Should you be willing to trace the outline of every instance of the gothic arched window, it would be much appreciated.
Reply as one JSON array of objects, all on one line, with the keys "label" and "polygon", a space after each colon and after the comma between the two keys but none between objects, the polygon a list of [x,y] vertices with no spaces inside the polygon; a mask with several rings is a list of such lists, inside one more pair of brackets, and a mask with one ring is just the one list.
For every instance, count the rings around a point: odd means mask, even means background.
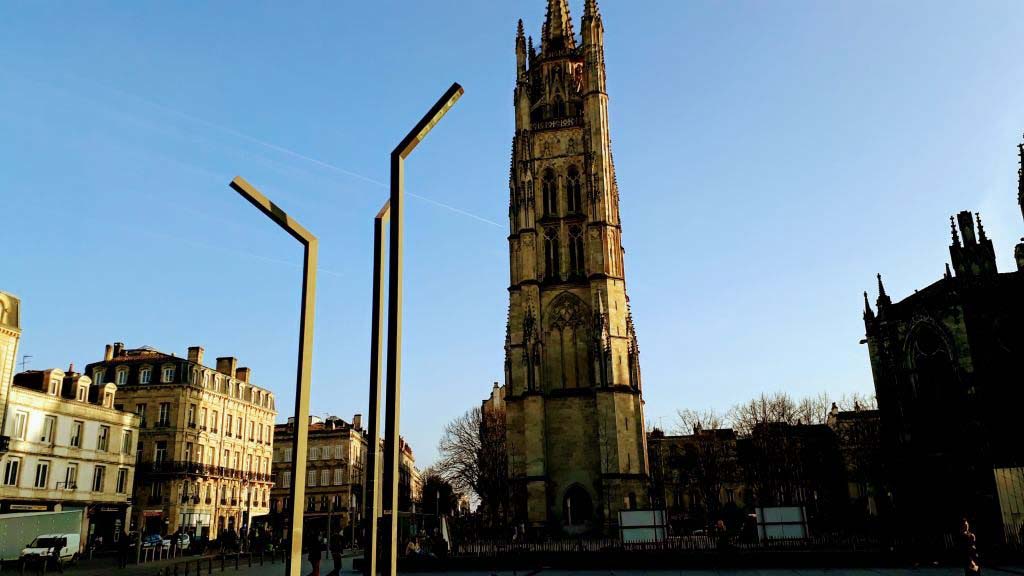
[{"label": "gothic arched window", "polygon": [[565,524],[572,526],[577,526],[585,524],[591,520],[593,513],[593,506],[591,498],[585,489],[577,483],[567,490],[563,499],[563,519]]},{"label": "gothic arched window", "polygon": [[542,181],[543,207],[545,216],[552,216],[557,215],[558,211],[557,190],[557,186],[555,176],[552,170],[548,169],[544,173]]},{"label": "gothic arched window", "polygon": [[932,442],[943,443],[945,437],[957,427],[953,424],[961,419],[957,415],[966,400],[947,341],[937,327],[922,323],[917,326],[908,342],[908,358],[911,376],[910,389],[903,396],[903,412],[911,418],[914,427],[918,429],[918,436]]},{"label": "gothic arched window", "polygon": [[577,296],[569,292],[563,292],[550,302],[545,313],[544,352],[544,384],[546,389],[587,387],[591,385],[592,377],[591,367],[590,313],[589,307]]},{"label": "gothic arched window", "polygon": [[545,279],[555,280],[560,279],[559,254],[559,246],[558,229],[555,227],[547,227],[544,231]]},{"label": "gothic arched window", "polygon": [[577,277],[584,277],[586,273],[584,243],[582,226],[572,224],[569,228],[569,267],[570,276]]},{"label": "gothic arched window", "polygon": [[582,199],[580,177],[578,170],[574,166],[569,168],[567,182],[567,208],[569,213],[578,213],[582,212]]}]

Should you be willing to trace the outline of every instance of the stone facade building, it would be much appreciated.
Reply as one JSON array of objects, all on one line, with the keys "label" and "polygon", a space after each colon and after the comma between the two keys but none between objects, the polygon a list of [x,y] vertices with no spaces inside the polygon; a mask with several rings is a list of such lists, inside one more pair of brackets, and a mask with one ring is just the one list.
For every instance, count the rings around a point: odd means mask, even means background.
[{"label": "stone facade building", "polygon": [[119,405],[141,417],[138,451],[139,475],[134,494],[136,524],[146,533],[188,532],[214,539],[224,530],[239,532],[247,528],[253,519],[268,514],[271,485],[272,428],[277,414],[273,393],[251,383],[251,369],[237,366],[237,358],[218,357],[215,369],[204,365],[202,347],[189,347],[187,359],[148,348],[127,349],[120,343],[107,346],[103,360],[87,365],[86,372],[97,382],[113,382],[118,388]]},{"label": "stone facade building", "polygon": [[[17,355],[21,332],[20,325],[20,300],[13,295],[0,291],[0,415],[5,414],[4,408],[15,371]],[[4,434],[5,427],[4,422],[0,419],[0,454],[4,453],[7,449],[9,439]]]},{"label": "stone facade building", "polygon": [[[306,531],[336,532],[340,530],[348,530],[362,519],[367,443],[367,432],[361,426],[361,415],[356,414],[350,423],[334,416],[323,419],[311,415],[307,443],[307,471],[304,510]],[[271,492],[271,522],[277,534],[287,535],[289,495],[293,480],[292,454],[294,437],[294,418],[289,418],[288,423],[276,425],[274,429],[275,448],[273,452],[272,471],[274,486]]]},{"label": "stone facade building", "polygon": [[[864,317],[866,337],[881,420],[891,492],[899,526],[918,535],[954,532],[962,515],[970,516],[989,537],[1004,530],[995,475],[997,470],[1015,470],[1024,482],[1024,444],[1020,440],[1020,407],[1024,401],[1024,387],[1020,387],[1024,338],[1024,240],[1016,246],[1016,272],[998,272],[993,240],[985,233],[980,216],[964,210],[951,219],[950,264],[940,279],[901,300],[892,301],[878,276],[878,294],[873,311],[865,293]],[[1024,177],[1019,174],[1018,199],[1024,215]],[[1005,528],[1015,531],[1024,518],[1018,518]]]},{"label": "stone facade building", "polygon": [[7,398],[4,434],[10,438],[9,451],[0,458],[0,513],[82,509],[82,543],[86,544],[99,537],[106,543],[117,542],[122,531],[128,528],[140,417],[116,408],[119,399],[116,385],[109,383],[99,385],[71,368],[66,372],[58,369],[22,372],[15,376]]},{"label": "stone facade building", "polygon": [[578,44],[566,0],[549,0],[539,50],[525,35],[521,20],[516,38],[515,130],[510,169],[509,235],[510,275],[505,371],[508,459],[518,501],[513,504],[516,523],[535,531],[575,533],[608,529],[616,522],[619,509],[647,507],[648,473],[638,347],[626,292],[618,192],[612,155],[605,76],[603,23],[595,0],[586,0]]}]

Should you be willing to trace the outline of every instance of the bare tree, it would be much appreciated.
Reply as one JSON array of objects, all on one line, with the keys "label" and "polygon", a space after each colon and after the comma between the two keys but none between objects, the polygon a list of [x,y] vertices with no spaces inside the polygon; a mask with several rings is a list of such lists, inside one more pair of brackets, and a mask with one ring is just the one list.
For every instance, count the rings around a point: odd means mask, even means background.
[{"label": "bare tree", "polygon": [[483,410],[477,406],[447,424],[439,444],[440,459],[437,465],[438,473],[458,491],[475,494],[480,500],[484,510],[491,521],[497,523],[507,514],[509,492],[505,422],[504,413],[499,410]]},{"label": "bare tree", "polygon": [[676,433],[681,435],[692,434],[700,430],[709,430],[723,428],[728,426],[727,418],[713,409],[698,410],[688,409],[678,409],[676,415]]}]

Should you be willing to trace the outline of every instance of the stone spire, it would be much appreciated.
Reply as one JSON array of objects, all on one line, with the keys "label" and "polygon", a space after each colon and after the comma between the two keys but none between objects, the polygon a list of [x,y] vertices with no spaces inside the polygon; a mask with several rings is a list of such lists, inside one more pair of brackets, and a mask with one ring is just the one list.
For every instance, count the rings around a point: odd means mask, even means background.
[{"label": "stone spire", "polygon": [[869,321],[874,320],[875,316],[868,299],[868,294],[865,290],[863,294],[864,300],[864,310],[863,317],[865,321]]},{"label": "stone spire", "polygon": [[984,242],[988,240],[984,229],[981,221],[980,212],[975,214],[978,231],[980,241]]},{"label": "stone spire", "polygon": [[1018,145],[1019,164],[1018,173],[1018,201],[1021,209],[1022,217],[1024,217],[1024,143]]},{"label": "stone spire", "polygon": [[523,21],[519,18],[515,44],[517,65],[517,79],[521,79],[525,76],[527,67],[527,49]]},{"label": "stone spire", "polygon": [[882,278],[880,273],[877,274],[878,293],[879,295],[876,301],[876,305],[879,309],[880,313],[884,306],[887,306],[891,304],[891,300],[886,293],[883,283]]},{"label": "stone spire", "polygon": [[542,49],[545,53],[551,50],[559,50],[564,48],[575,49],[575,38],[567,0],[548,0],[547,12],[542,31]]},{"label": "stone spire", "polygon": [[950,216],[951,232],[952,237],[953,245],[958,247],[961,245],[959,235],[956,226],[955,221],[953,216]]}]

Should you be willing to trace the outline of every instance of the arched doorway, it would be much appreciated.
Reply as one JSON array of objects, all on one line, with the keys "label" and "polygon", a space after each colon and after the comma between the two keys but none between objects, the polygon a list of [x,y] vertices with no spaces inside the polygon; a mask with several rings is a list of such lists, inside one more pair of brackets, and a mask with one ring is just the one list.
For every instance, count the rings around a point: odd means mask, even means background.
[{"label": "arched doorway", "polygon": [[566,491],[563,500],[563,521],[565,525],[572,527],[582,527],[589,523],[593,515],[593,503],[587,491],[580,484],[575,484]]}]

